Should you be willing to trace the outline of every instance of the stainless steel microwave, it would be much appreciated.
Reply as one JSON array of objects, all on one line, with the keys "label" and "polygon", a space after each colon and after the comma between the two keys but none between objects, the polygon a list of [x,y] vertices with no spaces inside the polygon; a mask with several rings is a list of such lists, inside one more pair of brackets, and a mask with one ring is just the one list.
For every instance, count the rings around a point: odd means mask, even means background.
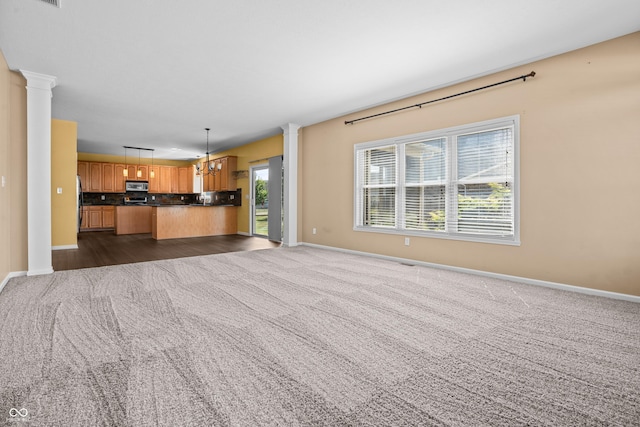
[{"label": "stainless steel microwave", "polygon": [[148,182],[146,181],[126,181],[125,186],[126,191],[129,192],[148,192]]}]

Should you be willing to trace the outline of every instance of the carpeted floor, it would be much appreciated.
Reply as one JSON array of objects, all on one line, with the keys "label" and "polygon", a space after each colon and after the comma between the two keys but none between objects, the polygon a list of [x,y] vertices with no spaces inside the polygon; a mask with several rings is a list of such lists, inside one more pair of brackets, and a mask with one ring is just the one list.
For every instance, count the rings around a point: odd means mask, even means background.
[{"label": "carpeted floor", "polygon": [[640,425],[640,304],[525,285],[306,247],[263,250],[61,272],[46,276],[13,278],[0,294],[0,422],[27,421],[29,426],[216,426],[311,426],[550,425]]}]

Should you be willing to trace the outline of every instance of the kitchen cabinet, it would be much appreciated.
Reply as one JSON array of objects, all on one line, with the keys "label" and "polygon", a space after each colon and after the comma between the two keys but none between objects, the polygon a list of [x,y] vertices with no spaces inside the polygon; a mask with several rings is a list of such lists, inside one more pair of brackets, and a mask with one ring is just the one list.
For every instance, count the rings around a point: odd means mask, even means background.
[{"label": "kitchen cabinet", "polygon": [[[129,165],[112,163],[77,161],[77,172],[82,181],[83,191],[90,193],[122,193],[126,192],[125,181],[149,181],[149,193],[184,194],[193,193],[193,168],[189,166],[182,167],[170,166]],[[213,176],[209,176],[211,180],[211,189],[205,191],[213,191]],[[141,177],[137,177],[137,170],[141,170]],[[154,177],[150,176],[150,171],[154,171]],[[129,175],[124,176],[125,169]]]},{"label": "kitchen cabinet", "polygon": [[172,167],[171,170],[171,193],[179,193],[178,171],[178,167]]},{"label": "kitchen cabinet", "polygon": [[80,177],[81,181],[82,188],[83,186],[83,191],[88,191],[89,187],[89,162],[82,161],[78,161],[77,164],[77,173]]},{"label": "kitchen cabinet", "polygon": [[[237,183],[234,173],[237,168],[237,156],[227,156],[209,161],[210,166],[211,164],[211,174],[203,175],[203,191],[232,191],[237,189]],[[207,172],[206,162],[202,162],[202,171]]]},{"label": "kitchen cabinet", "polygon": [[190,174],[192,168],[188,167],[177,167],[178,173],[178,194],[193,193],[193,180]]},{"label": "kitchen cabinet", "polygon": [[[149,169],[149,193],[160,193],[160,178],[161,174],[160,170],[160,166],[150,166]],[[152,175],[151,171],[153,173],[153,177]]]},{"label": "kitchen cabinet", "polygon": [[115,223],[114,219],[115,211],[115,206],[85,206],[83,209],[83,223],[85,223],[85,217],[86,219],[85,229],[113,229]]},{"label": "kitchen cabinet", "polygon": [[115,206],[102,206],[102,228],[106,228],[113,229],[115,225]]},{"label": "kitchen cabinet", "polygon": [[233,156],[228,156],[220,159],[221,164],[222,164],[220,172],[220,191],[233,191],[237,189],[237,183],[236,178],[234,174],[237,168],[237,157]]},{"label": "kitchen cabinet", "polygon": [[114,167],[115,182],[114,185],[114,192],[119,193],[125,193],[125,182],[127,177],[124,176],[124,171],[127,167],[123,164],[115,164]]},{"label": "kitchen cabinet", "polygon": [[[148,173],[149,165],[127,165],[128,173],[127,180],[132,181],[148,181]],[[137,172],[140,171],[140,175],[138,178]]]},{"label": "kitchen cabinet", "polygon": [[91,162],[89,165],[89,180],[88,189],[85,191],[92,192],[102,192],[102,163],[98,163]]},{"label": "kitchen cabinet", "polygon": [[111,163],[101,163],[102,173],[102,192],[115,192],[115,165]]},{"label": "kitchen cabinet", "polygon": [[82,209],[82,219],[80,227],[81,230],[88,229],[89,226],[88,225],[89,208],[87,206],[83,206]]},{"label": "kitchen cabinet", "polygon": [[172,193],[172,171],[173,167],[167,166],[160,166],[160,174],[159,193]]}]

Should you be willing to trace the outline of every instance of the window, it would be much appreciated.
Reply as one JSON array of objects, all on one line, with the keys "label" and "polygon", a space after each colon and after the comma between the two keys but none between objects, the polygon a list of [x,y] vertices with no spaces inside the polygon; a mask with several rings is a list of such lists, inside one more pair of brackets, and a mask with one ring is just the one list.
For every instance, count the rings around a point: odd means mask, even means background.
[{"label": "window", "polygon": [[355,229],[360,230],[514,244],[519,244],[517,160],[519,116],[505,118],[414,135],[355,145]]}]

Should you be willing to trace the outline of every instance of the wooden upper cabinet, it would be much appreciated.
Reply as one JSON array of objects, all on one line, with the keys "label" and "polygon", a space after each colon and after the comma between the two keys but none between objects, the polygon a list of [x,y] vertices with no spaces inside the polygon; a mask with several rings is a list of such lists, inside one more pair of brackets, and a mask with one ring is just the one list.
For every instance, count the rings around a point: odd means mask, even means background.
[{"label": "wooden upper cabinet", "polygon": [[160,166],[160,183],[159,188],[160,186],[159,193],[172,193],[172,171],[173,167],[169,166]]},{"label": "wooden upper cabinet", "polygon": [[[161,173],[160,166],[153,166],[149,168],[149,193],[160,193],[160,183]],[[153,171],[153,174],[150,173]]]},{"label": "wooden upper cabinet", "polygon": [[189,178],[191,178],[189,173],[191,168],[187,167],[178,167],[178,193],[183,194],[192,192],[193,180]]},{"label": "wooden upper cabinet", "polygon": [[100,166],[102,166],[102,192],[115,192],[115,165],[111,163],[104,163]]},{"label": "wooden upper cabinet", "polygon": [[149,166],[147,165],[141,165],[139,166],[138,167],[138,171],[140,172],[141,176],[139,177],[138,178],[136,174],[137,180],[144,181],[148,181],[149,179],[148,173],[149,171]]},{"label": "wooden upper cabinet", "polygon": [[230,156],[222,159],[221,190],[224,191],[235,191],[237,188],[237,182],[236,178],[235,173],[237,169],[237,156]]},{"label": "wooden upper cabinet", "polygon": [[102,192],[102,176],[103,172],[102,163],[93,163],[92,161],[89,165],[89,186],[87,191],[92,192]]},{"label": "wooden upper cabinet", "polygon": [[[149,193],[169,193],[187,194],[193,192],[193,166],[178,167],[172,166],[127,165],[110,163],[77,161],[77,172],[80,177],[84,191],[98,193],[125,193],[125,181],[149,181]],[[205,177],[210,179],[210,189],[204,191],[213,191],[213,176],[209,175]],[[141,176],[137,178],[137,170],[141,170]],[[124,176],[125,169],[129,175]],[[150,176],[153,169],[154,177]]]},{"label": "wooden upper cabinet", "polygon": [[[148,177],[149,165],[127,165],[128,173],[127,180],[132,181],[148,181]],[[138,178],[138,171],[140,171],[140,175]]]},{"label": "wooden upper cabinet", "polygon": [[126,168],[125,164],[114,164],[114,191],[118,193],[125,193],[125,182],[127,178],[123,173]]},{"label": "wooden upper cabinet", "polygon": [[178,193],[179,191],[179,179],[178,168],[176,167],[171,167],[171,193]]},{"label": "wooden upper cabinet", "polygon": [[81,161],[77,161],[77,173],[80,177],[83,192],[89,191],[90,183],[89,162]]},{"label": "wooden upper cabinet", "polygon": [[[228,156],[212,160],[209,162],[212,168],[211,174],[203,175],[203,191],[207,192],[212,191],[235,191],[237,188],[237,182],[234,173],[237,168],[237,156]],[[203,162],[201,169],[202,173],[207,173],[206,162]]]}]

